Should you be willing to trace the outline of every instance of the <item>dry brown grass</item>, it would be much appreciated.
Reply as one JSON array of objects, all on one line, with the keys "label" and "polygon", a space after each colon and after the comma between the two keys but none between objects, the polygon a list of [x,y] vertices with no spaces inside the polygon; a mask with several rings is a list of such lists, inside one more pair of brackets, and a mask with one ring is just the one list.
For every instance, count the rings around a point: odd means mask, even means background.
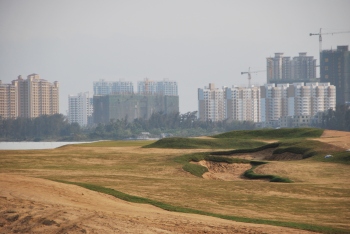
[{"label": "dry brown grass", "polygon": [[216,180],[206,180],[192,176],[181,169],[181,165],[174,162],[174,158],[183,154],[208,150],[151,149],[136,147],[82,147],[72,146],[51,150],[29,151],[1,151],[0,156],[0,173],[88,183],[109,187],[125,193],[155,200],[178,206],[235,216],[303,223],[350,229],[349,219],[350,213],[350,173],[349,165],[316,162],[311,159],[295,161],[275,161],[257,168],[255,172],[260,173],[273,174],[292,179],[295,183],[288,184],[274,183],[263,181],[237,180],[232,181]]}]

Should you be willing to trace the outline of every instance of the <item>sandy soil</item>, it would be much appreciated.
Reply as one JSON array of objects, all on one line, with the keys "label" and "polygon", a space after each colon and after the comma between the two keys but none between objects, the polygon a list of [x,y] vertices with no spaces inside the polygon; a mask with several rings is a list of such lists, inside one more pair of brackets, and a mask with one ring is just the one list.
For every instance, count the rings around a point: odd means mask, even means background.
[{"label": "sandy soil", "polygon": [[241,158],[249,160],[264,160],[272,155],[274,148],[270,148],[272,149],[266,149],[258,152],[250,153],[243,153],[233,154],[232,157],[239,158]]},{"label": "sandy soil", "polygon": [[313,139],[319,141],[324,142],[340,147],[344,149],[350,149],[350,132],[339,131],[331,130],[324,130],[324,131],[321,137],[319,138]]},{"label": "sandy soil", "polygon": [[117,199],[111,196],[92,191],[73,185],[68,185],[47,180],[2,173],[0,177],[0,233],[314,233],[300,230],[265,225],[242,223],[204,216],[171,212],[166,211],[149,205],[130,203]]},{"label": "sandy soil", "polygon": [[242,175],[247,170],[251,168],[251,164],[236,163],[230,164],[222,162],[214,162],[202,160],[202,161],[197,162],[193,162],[191,163],[198,164],[207,168],[208,168],[208,172],[204,173],[203,176],[204,179],[222,180],[227,181],[231,181],[240,180],[244,179]]}]

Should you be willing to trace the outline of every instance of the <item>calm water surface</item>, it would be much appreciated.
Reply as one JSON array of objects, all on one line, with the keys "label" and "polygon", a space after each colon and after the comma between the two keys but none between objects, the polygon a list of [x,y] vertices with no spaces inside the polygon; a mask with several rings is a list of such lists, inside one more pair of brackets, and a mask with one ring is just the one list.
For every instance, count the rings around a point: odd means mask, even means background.
[{"label": "calm water surface", "polygon": [[18,150],[37,149],[53,149],[64,145],[75,144],[90,143],[88,142],[0,142],[0,150]]}]

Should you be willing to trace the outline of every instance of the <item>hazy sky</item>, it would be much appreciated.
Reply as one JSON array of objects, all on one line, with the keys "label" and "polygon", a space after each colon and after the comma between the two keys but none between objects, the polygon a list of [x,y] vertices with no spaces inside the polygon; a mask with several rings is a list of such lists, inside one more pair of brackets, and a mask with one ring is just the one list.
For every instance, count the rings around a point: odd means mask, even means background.
[{"label": "hazy sky", "polygon": [[[136,82],[147,77],[152,80],[167,79],[178,81],[181,113],[197,110],[197,88],[202,88],[210,83],[215,83],[217,87],[248,84],[247,75],[240,75],[250,67],[254,70],[266,70],[266,57],[273,56],[275,52],[282,52],[287,56],[296,57],[300,51],[319,59],[319,45],[317,36],[310,37],[309,33],[317,33],[321,27],[324,32],[350,31],[350,0],[308,0],[267,0],[236,1],[220,0],[211,1],[201,0],[142,0],[137,1],[99,0],[51,0],[0,0],[0,79],[4,83],[9,83],[20,75],[24,77],[35,72],[50,82],[60,81],[60,112],[66,114],[68,107],[68,95],[88,91],[92,92],[93,82],[102,79],[113,81],[121,79],[133,81],[136,90]],[[350,34],[323,35],[323,49],[334,49],[338,45],[350,45]],[[266,80],[266,72],[252,74],[252,83],[263,85]]]}]

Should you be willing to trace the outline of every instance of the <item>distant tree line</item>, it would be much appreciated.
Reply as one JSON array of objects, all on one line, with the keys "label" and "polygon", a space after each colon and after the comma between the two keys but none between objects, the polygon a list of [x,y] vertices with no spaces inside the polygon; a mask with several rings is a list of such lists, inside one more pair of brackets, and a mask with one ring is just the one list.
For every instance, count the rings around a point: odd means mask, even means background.
[{"label": "distant tree line", "polygon": [[234,130],[249,130],[255,128],[255,123],[248,121],[243,122],[237,121],[221,121],[217,122],[209,121],[204,122],[197,119],[197,111],[192,112],[188,112],[184,114],[175,113],[167,114],[161,112],[152,114],[149,120],[141,119],[137,119],[128,123],[127,118],[120,120],[112,120],[106,124],[99,124],[89,135],[89,139],[116,139],[135,138],[140,136],[141,132],[149,132],[152,136],[159,137],[160,134],[167,134],[173,136],[180,136],[187,137],[191,136],[208,135]]},{"label": "distant tree line", "polygon": [[215,122],[209,121],[204,122],[197,119],[197,111],[183,114],[176,113],[166,114],[161,112],[152,114],[151,119],[136,119],[131,122],[127,121],[127,116],[121,120],[112,120],[106,124],[98,124],[94,126],[81,128],[78,123],[68,123],[67,119],[62,114],[56,114],[51,116],[45,115],[32,119],[28,118],[6,119],[0,118],[0,140],[5,141],[56,141],[54,140],[65,141],[98,140],[103,139],[121,139],[136,138],[140,136],[142,132],[149,132],[151,137],[159,137],[162,133],[166,136],[181,136],[186,137],[191,136],[210,135],[233,130],[254,129],[254,123],[249,121],[245,122],[233,121],[234,122],[224,121]]},{"label": "distant tree line", "polygon": [[0,117],[0,139],[4,141],[32,141],[53,140],[64,139],[65,137],[69,137],[75,134],[79,134],[81,130],[79,124],[75,123],[69,124],[67,120],[63,115],[59,114],[53,115],[45,115],[35,118],[24,118],[20,117],[15,119],[4,119]]},{"label": "distant tree line", "polygon": [[335,130],[346,131],[350,131],[350,107],[345,105],[340,105],[342,106],[337,106],[335,110],[330,109],[322,114],[322,118],[321,123],[317,126],[326,129]]}]

